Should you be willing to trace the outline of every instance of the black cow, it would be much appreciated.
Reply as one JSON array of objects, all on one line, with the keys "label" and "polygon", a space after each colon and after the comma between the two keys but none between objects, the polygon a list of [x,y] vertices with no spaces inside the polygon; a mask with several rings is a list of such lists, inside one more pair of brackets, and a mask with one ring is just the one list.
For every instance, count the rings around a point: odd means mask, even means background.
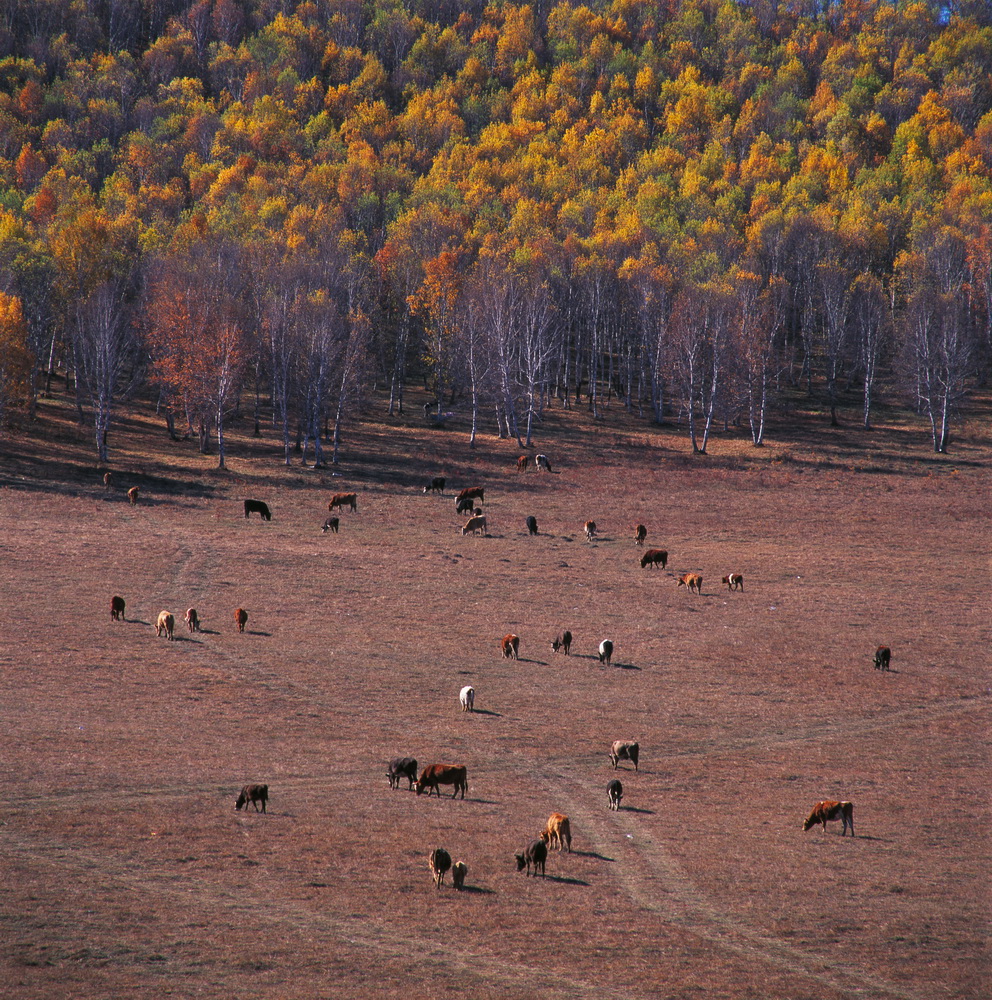
[{"label": "black cow", "polygon": [[417,779],[418,763],[416,759],[411,757],[401,757],[393,760],[388,764],[387,776],[391,788],[398,788],[402,777],[407,777],[410,790]]},{"label": "black cow", "polygon": [[547,857],[547,846],[542,839],[538,839],[529,843],[522,854],[516,854],[517,870],[521,871],[526,867],[528,877],[530,873],[530,868],[533,863],[535,878],[539,868],[543,878],[545,874],[545,865]]},{"label": "black cow", "polygon": [[243,806],[247,809],[247,803],[253,804],[256,812],[259,811],[259,801],[261,804],[261,812],[265,814],[268,795],[268,788],[267,784],[250,784],[243,787],[237,799],[235,807],[239,812]]},{"label": "black cow", "polygon": [[251,499],[244,500],[244,514],[245,518],[249,518],[250,514],[253,512],[259,513],[262,519],[266,521],[271,521],[271,514],[269,508],[265,502]]},{"label": "black cow", "polygon": [[526,525],[530,535],[538,535],[538,526],[536,518],[533,516],[528,516],[526,520]]}]

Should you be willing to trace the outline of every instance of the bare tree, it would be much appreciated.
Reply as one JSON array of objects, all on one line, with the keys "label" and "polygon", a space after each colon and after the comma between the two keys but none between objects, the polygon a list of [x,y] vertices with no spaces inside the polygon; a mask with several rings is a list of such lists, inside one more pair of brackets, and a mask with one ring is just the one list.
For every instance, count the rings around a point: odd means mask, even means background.
[{"label": "bare tree", "polygon": [[866,272],[858,275],[851,286],[852,301],[851,305],[857,332],[858,365],[863,378],[863,423],[866,430],[871,430],[871,406],[878,365],[886,336],[887,316],[887,296],[881,281],[874,275]]}]

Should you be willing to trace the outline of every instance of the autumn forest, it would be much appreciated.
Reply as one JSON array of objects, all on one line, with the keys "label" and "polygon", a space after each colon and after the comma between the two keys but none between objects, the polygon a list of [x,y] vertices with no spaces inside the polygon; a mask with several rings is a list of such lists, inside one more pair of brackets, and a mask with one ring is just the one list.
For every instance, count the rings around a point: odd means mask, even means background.
[{"label": "autumn forest", "polygon": [[169,433],[193,436],[224,465],[224,429],[235,412],[277,431],[288,462],[334,463],[349,424],[372,404],[400,414],[413,387],[438,423],[457,410],[471,430],[530,444],[545,408],[623,408],[646,422],[677,422],[702,453],[714,427],[732,420],[759,447],[786,390],[817,398],[826,424],[844,418],[870,429],[880,389],[928,427],[935,452],[946,451],[963,401],[988,387],[992,354],[992,15],[984,0],[602,0],[526,3],[424,0],[0,0],[0,425],[25,426],[43,397],[65,393],[104,462],[115,415],[138,392],[156,402]]}]

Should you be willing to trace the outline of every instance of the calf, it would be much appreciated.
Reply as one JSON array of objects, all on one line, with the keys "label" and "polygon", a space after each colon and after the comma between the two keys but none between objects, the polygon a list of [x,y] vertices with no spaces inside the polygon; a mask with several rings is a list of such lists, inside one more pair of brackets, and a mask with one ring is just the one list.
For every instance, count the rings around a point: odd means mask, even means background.
[{"label": "calf", "polygon": [[425,494],[430,493],[439,493],[443,495],[446,482],[446,477],[434,477],[429,484],[423,487],[423,491]]},{"label": "calf", "polygon": [[623,795],[623,787],[622,782],[618,779],[613,779],[607,784],[608,802],[608,808],[618,812]]},{"label": "calf", "polygon": [[468,869],[466,864],[461,861],[457,861],[452,866],[451,870],[453,886],[456,890],[462,890],[464,886],[464,882]]},{"label": "calf", "polygon": [[433,880],[437,888],[440,888],[443,881],[443,875],[451,868],[451,859],[449,853],[445,850],[441,848],[435,848],[429,856],[429,865],[432,875]]},{"label": "calf", "polygon": [[685,586],[689,592],[695,592],[701,595],[702,578],[700,574],[694,573],[685,573],[678,579],[677,588]]},{"label": "calf", "polygon": [[464,766],[433,764],[424,769],[415,785],[418,797],[426,789],[429,795],[436,791],[440,797],[440,785],[454,785],[452,798],[456,797],[460,790],[463,800],[467,789],[467,768]]},{"label": "calf", "polygon": [[535,878],[540,868],[541,876],[545,877],[545,866],[547,855],[547,847],[543,840],[538,839],[529,843],[522,854],[515,854],[518,872],[526,868],[529,877],[531,865],[533,865]]},{"label": "calf", "polygon": [[738,590],[743,591],[744,587],[744,579],[742,574],[731,573],[726,576],[722,577],[721,583],[728,587],[728,590]]},{"label": "calf", "polygon": [[556,847],[559,851],[564,850],[569,853],[571,852],[571,840],[570,821],[567,815],[556,812],[551,814],[540,836],[543,842],[550,848]]},{"label": "calf", "polygon": [[339,525],[339,518],[336,516],[332,517],[328,517],[325,521],[322,527],[322,532],[332,531],[334,533],[338,533]]},{"label": "calf", "polygon": [[191,607],[187,611],[184,620],[188,627],[189,632],[191,633],[200,631],[200,619],[199,621],[197,610]]},{"label": "calf", "polygon": [[254,512],[259,514],[261,518],[266,521],[271,521],[271,512],[266,502],[247,498],[244,502],[244,516],[246,519],[250,518],[250,514]]},{"label": "calf", "polygon": [[534,459],[535,465],[538,469],[544,469],[550,473],[552,470],[549,460],[545,454],[537,454]]},{"label": "calf", "polygon": [[600,662],[610,666],[615,644],[610,639],[604,639],[599,646],[599,658]]},{"label": "calf", "polygon": [[486,516],[477,515],[470,518],[462,528],[461,532],[463,536],[471,532],[475,534],[480,528],[484,536],[488,536]]},{"label": "calf", "polygon": [[638,770],[639,752],[639,743],[630,741],[614,741],[611,747],[610,756],[611,761],[616,770],[620,760],[628,760],[633,763],[636,771]]},{"label": "calf", "polygon": [[852,838],[855,834],[854,829],[853,816],[854,804],[849,801],[837,801],[825,800],[815,804],[811,812],[804,822],[803,827],[804,833],[818,823],[822,824],[823,830],[826,831],[828,821],[842,820],[842,836],[846,835],[847,829],[850,828]]},{"label": "calf", "polygon": [[526,519],[526,525],[530,535],[538,535],[538,526],[536,518],[533,516],[528,516]]},{"label": "calf", "polygon": [[663,570],[667,565],[668,554],[667,550],[651,549],[645,552],[641,559],[640,564],[642,568],[660,565]]},{"label": "calf", "polygon": [[530,456],[522,455],[517,458],[517,471],[520,472],[526,471],[530,463]]},{"label": "calf", "polygon": [[878,646],[875,653],[874,660],[874,667],[877,669],[890,670],[891,651],[889,647],[885,646]]},{"label": "calf", "polygon": [[168,640],[173,640],[174,636],[174,617],[169,611],[163,611],[158,614],[156,625],[156,634],[159,638],[164,632]]},{"label": "calf", "polygon": [[128,500],[131,505],[136,505],[138,501],[139,489],[138,487],[131,487],[127,492]]},{"label": "calf", "polygon": [[243,633],[248,619],[248,614],[243,608],[237,608],[234,613],[234,617],[239,633]]},{"label": "calf", "polygon": [[515,660],[519,659],[518,653],[519,647],[519,636],[511,633],[504,636],[501,640],[501,652],[502,658],[514,659]]},{"label": "calf", "polygon": [[468,685],[461,689],[459,697],[462,711],[470,712],[474,711],[474,704],[475,692],[474,687]]},{"label": "calf", "polygon": [[[243,787],[236,801],[235,807],[236,811],[240,811],[243,807],[247,810],[247,806],[250,802],[254,807],[255,811],[265,813],[268,794],[268,784],[248,784]],[[259,811],[259,803],[261,803],[261,808]]]},{"label": "calf", "polygon": [[572,640],[572,633],[568,630],[559,633],[553,641],[552,646],[553,652],[558,652],[560,649],[566,655],[570,655],[570,648]]},{"label": "calf", "polygon": [[119,596],[112,596],[110,604],[111,619],[114,620],[124,621],[125,605],[125,600]]},{"label": "calf", "polygon": [[352,511],[357,511],[357,493],[337,493],[332,495],[331,501],[328,506],[328,511],[332,512],[339,507],[342,509],[349,506]]},{"label": "calf", "polygon": [[103,483],[106,489],[111,486],[113,478],[111,471],[106,471],[103,476]]},{"label": "calf", "polygon": [[647,532],[646,526],[642,524],[637,524],[634,529],[635,535],[635,544],[640,546],[644,544]]},{"label": "calf", "polygon": [[466,498],[457,502],[456,507],[456,514],[469,513],[474,513],[478,508],[475,507],[474,498]]},{"label": "calf", "polygon": [[412,789],[417,777],[417,769],[418,763],[416,759],[411,757],[394,758],[388,765],[387,774],[390,788],[398,788],[402,778],[406,777],[409,783],[408,788]]},{"label": "calf", "polygon": [[590,520],[584,523],[584,532],[587,540],[592,540],[596,533],[597,527],[595,522]]},{"label": "calf", "polygon": [[457,502],[461,504],[461,501],[478,499],[480,502],[484,502],[484,487],[470,487],[460,491],[456,498]]}]

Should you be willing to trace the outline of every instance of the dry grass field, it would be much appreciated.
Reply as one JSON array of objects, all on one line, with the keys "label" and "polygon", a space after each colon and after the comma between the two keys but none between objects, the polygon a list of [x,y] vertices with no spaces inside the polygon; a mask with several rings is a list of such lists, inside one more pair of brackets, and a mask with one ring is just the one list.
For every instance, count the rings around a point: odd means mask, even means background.
[{"label": "dry grass field", "polygon": [[[931,455],[917,426],[773,438],[760,453],[728,436],[694,459],[683,435],[610,414],[594,434],[583,414],[549,413],[538,441],[555,471],[516,473],[516,445],[486,437],[470,452],[464,434],[410,418],[350,430],[339,471],[281,467],[277,442],[233,430],[227,472],[189,443],[174,443],[140,406],[111,443],[115,485],[105,490],[87,438],[51,403],[31,436],[0,441],[0,778],[0,993],[9,998],[520,998],[893,998],[923,1000],[990,997],[990,435],[975,418],[945,458]],[[469,791],[463,801],[389,789],[385,763],[399,755],[468,765]],[[573,854],[551,853],[545,880],[517,873],[513,858],[555,810],[572,817]],[[800,827],[812,803],[834,798],[854,801],[856,838]],[[461,537],[455,491],[482,483],[490,535]],[[622,810],[606,809],[612,739],[640,741],[640,771],[621,762]],[[469,865],[465,892],[432,886],[426,856],[437,845]],[[340,533],[320,533],[331,492],[356,490],[359,510],[340,513]],[[632,525],[647,524],[647,546],[669,550],[668,569],[640,569]],[[235,812],[234,799],[245,782],[269,783],[268,813]],[[571,657],[551,654],[551,638],[565,626],[575,634]],[[176,642],[154,636],[160,609],[176,614]],[[243,518],[245,496],[268,501],[274,519]],[[520,635],[520,661],[500,659],[498,637]],[[702,596],[675,587],[688,569],[704,575]],[[190,635],[180,621],[188,606],[199,609],[204,631]],[[891,672],[872,669],[878,643],[893,648]],[[460,712],[458,690],[474,684],[476,712]],[[594,655],[604,637],[617,644],[610,669]],[[126,598],[125,622],[110,621],[110,595]],[[445,496],[423,495],[423,483],[443,473]],[[729,593],[719,577],[743,572],[745,591]],[[244,635],[233,624],[238,605],[250,612]],[[581,532],[588,518],[600,527],[592,543]],[[529,537],[523,520],[533,513],[541,534]]]}]

